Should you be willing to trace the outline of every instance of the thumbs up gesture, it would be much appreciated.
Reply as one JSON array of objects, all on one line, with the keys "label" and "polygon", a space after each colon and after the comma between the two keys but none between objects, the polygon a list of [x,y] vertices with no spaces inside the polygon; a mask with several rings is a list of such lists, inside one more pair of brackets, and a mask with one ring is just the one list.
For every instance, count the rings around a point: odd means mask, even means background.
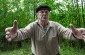
[{"label": "thumbs up gesture", "polygon": [[73,28],[75,27],[71,24],[70,23],[70,28],[72,31],[74,35],[77,39],[83,39],[85,42],[85,28]]},{"label": "thumbs up gesture", "polygon": [[13,27],[9,27],[5,29],[6,34],[6,38],[8,41],[12,41],[17,35],[17,28],[18,30],[17,20],[14,20],[13,25]]}]

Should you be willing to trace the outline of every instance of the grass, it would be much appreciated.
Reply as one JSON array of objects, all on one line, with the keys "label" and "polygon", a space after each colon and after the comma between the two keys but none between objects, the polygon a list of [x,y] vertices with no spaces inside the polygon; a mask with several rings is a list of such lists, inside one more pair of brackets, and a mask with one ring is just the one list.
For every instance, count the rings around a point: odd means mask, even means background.
[{"label": "grass", "polygon": [[[12,50],[4,51],[0,51],[0,55],[31,55],[31,44],[30,43],[27,43],[23,44],[23,46],[21,48]],[[76,48],[67,46],[62,46],[60,50],[61,55],[85,55],[85,50],[83,49]]]},{"label": "grass", "polygon": [[0,55],[31,55],[31,44],[29,43],[24,43],[21,48],[16,49],[12,50],[2,51],[0,51]]},{"label": "grass", "polygon": [[60,49],[61,55],[85,55],[85,50],[83,49],[79,49],[67,46],[65,47],[64,47]]}]

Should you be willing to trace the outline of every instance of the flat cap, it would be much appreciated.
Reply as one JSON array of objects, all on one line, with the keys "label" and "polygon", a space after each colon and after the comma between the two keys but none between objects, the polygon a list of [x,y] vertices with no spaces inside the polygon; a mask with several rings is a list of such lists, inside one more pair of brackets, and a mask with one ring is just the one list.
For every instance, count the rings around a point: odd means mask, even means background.
[{"label": "flat cap", "polygon": [[51,11],[51,7],[47,6],[49,5],[43,4],[36,7],[36,13],[41,10],[46,10]]}]

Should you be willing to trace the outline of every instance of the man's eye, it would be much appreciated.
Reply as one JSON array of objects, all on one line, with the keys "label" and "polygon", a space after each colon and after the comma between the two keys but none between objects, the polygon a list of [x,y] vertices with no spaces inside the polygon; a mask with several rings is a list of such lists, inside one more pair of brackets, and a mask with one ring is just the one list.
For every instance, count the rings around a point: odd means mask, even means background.
[{"label": "man's eye", "polygon": [[42,10],[41,13],[44,13]]},{"label": "man's eye", "polygon": [[45,12],[48,13],[48,11]]},{"label": "man's eye", "polygon": [[81,30],[81,33],[83,33],[83,30]]}]

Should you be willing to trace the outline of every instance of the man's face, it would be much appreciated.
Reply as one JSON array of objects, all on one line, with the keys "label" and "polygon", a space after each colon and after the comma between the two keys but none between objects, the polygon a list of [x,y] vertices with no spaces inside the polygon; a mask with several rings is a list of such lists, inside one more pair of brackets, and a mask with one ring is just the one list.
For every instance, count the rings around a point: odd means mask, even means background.
[{"label": "man's face", "polygon": [[39,20],[42,22],[47,22],[48,21],[49,11],[47,10],[41,10],[37,12],[38,21]]}]

